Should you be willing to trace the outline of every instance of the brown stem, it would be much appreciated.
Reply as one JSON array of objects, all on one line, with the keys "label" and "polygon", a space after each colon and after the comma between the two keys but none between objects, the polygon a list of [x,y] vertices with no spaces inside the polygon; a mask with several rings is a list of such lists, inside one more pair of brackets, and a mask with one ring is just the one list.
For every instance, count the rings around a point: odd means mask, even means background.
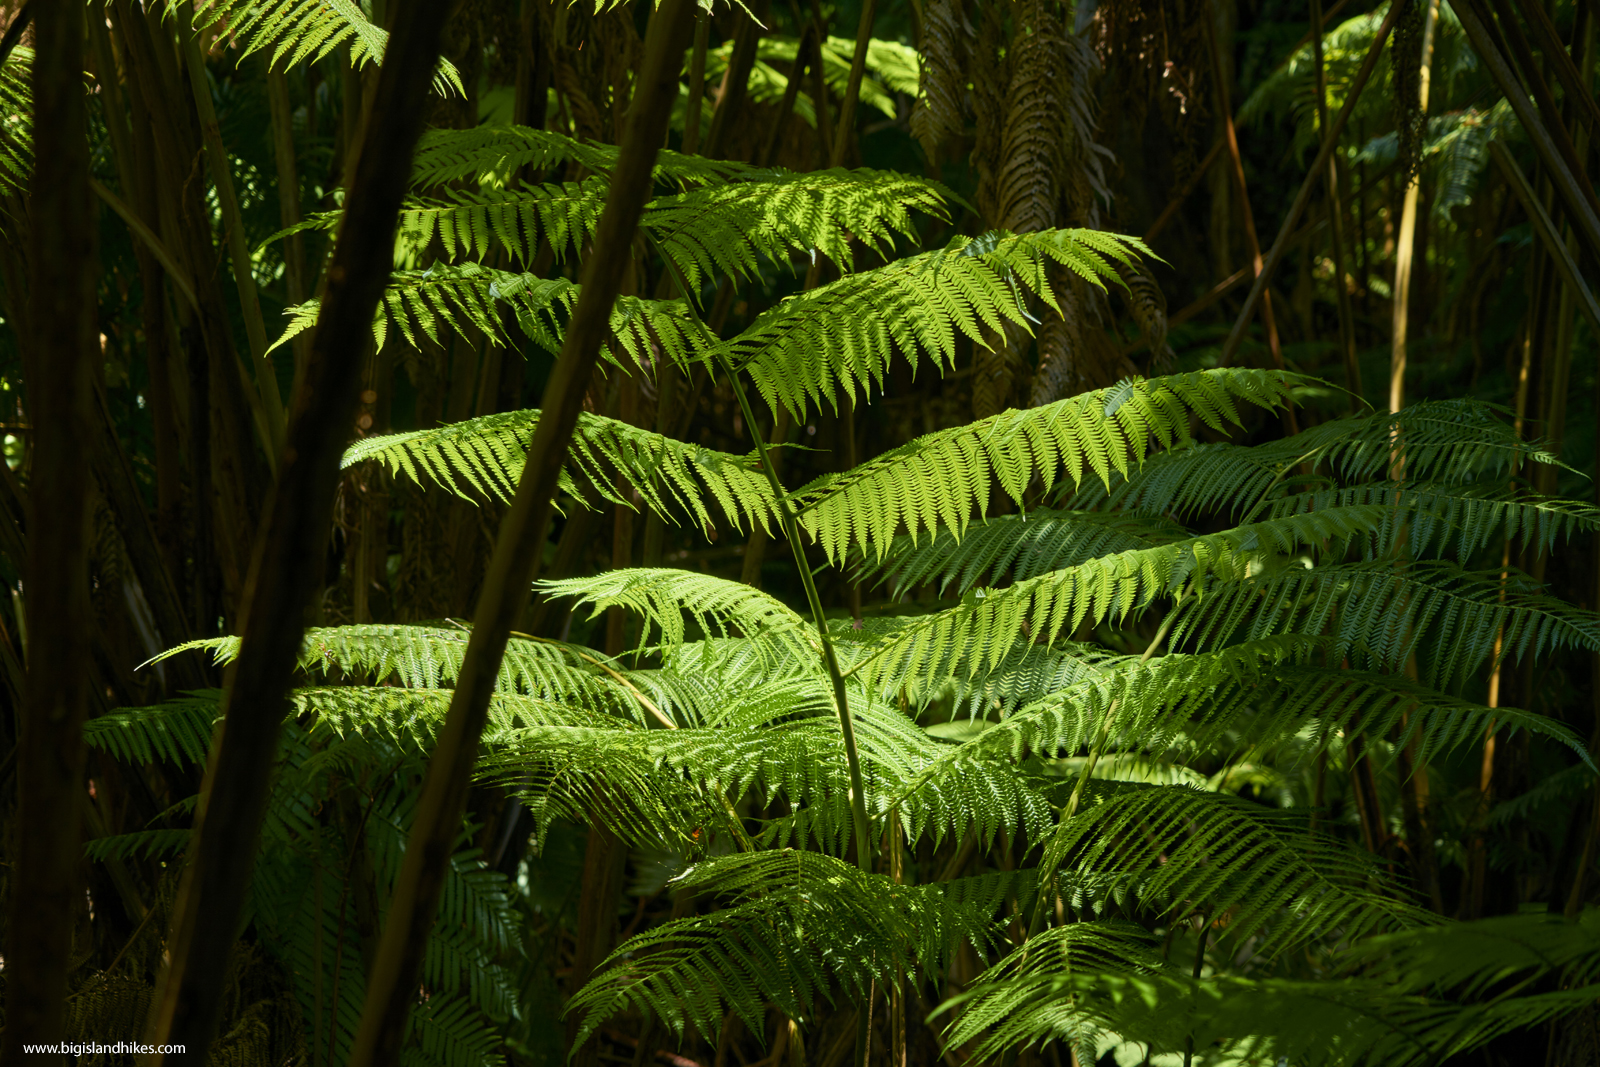
[{"label": "brown stem", "polygon": [[[280,226],[286,230],[301,222],[299,183],[293,136],[292,116],[287,73],[268,69],[265,74],[272,127],[274,159],[277,171]],[[285,239],[284,252],[286,295],[291,306],[301,304],[308,296],[303,234],[295,233]],[[290,342],[296,363],[295,374],[298,379],[309,356],[310,334],[302,331]]]},{"label": "brown stem", "polygon": [[699,148],[700,130],[703,119],[706,55],[708,48],[710,23],[709,12],[697,14],[693,50],[690,66],[689,81],[682,151],[686,154],[696,154]]},{"label": "brown stem", "polygon": [[8,1065],[24,1063],[23,1043],[62,1040],[74,912],[82,898],[82,809],[75,795],[83,788],[84,749],[81,729],[90,701],[89,484],[86,478],[95,361],[94,214],[88,187],[89,153],[84,114],[82,8],[60,1],[35,5],[35,53],[31,73],[34,110],[34,167],[30,188],[30,338],[25,347],[33,427],[33,482],[50,490],[34,494],[25,570],[28,659],[17,763],[19,833],[13,860],[6,956],[7,1017],[1,1050]]},{"label": "brown stem", "polygon": [[[1345,267],[1344,213],[1339,190],[1337,159],[1331,154],[1327,166],[1327,192],[1331,230],[1331,242],[1335,271],[1335,295],[1339,319],[1341,352],[1345,367],[1346,387],[1350,394],[1353,412],[1359,408],[1363,391],[1355,336],[1353,312]],[[1311,0],[1313,43],[1319,135],[1327,127],[1326,78],[1323,44],[1324,15],[1320,0]]]},{"label": "brown stem", "polygon": [[1322,145],[1265,260],[1242,310],[1223,347],[1220,359],[1222,365],[1228,365],[1237,351],[1257,303],[1261,300],[1271,276],[1281,260],[1300,217],[1304,211],[1316,182],[1325,169],[1354,108],[1381,55],[1383,46],[1405,5],[1397,0],[1390,8],[1349,89],[1346,101],[1331,125],[1323,132]]},{"label": "brown stem", "polygon": [[842,166],[847,147],[854,143],[855,114],[875,17],[876,0],[863,0],[847,85],[829,155],[829,168]]},{"label": "brown stem", "polygon": [[210,1045],[221,1007],[226,963],[248,884],[287,694],[303,634],[305,613],[321,575],[309,562],[321,558],[329,535],[340,457],[355,415],[364,350],[374,309],[390,274],[394,228],[424,110],[447,8],[414,0],[401,5],[381,75],[373,123],[368,124],[369,150],[362,151],[328,273],[326,290],[309,360],[294,399],[286,445],[245,593],[240,654],[230,673],[224,720],[214,746],[196,815],[195,843],[175,910],[168,967],[153,1011],[150,1044],[180,1044],[200,1055]]},{"label": "brown stem", "polygon": [[[582,275],[582,289],[541,406],[542,413],[511,508],[504,519],[483,586],[470,639],[448,713],[431,758],[367,992],[350,1067],[394,1063],[399,1057],[428,934],[433,922],[447,864],[461,821],[477,746],[510,630],[523,615],[546,539],[558,478],[616,297],[620,291],[638,221],[651,190],[651,177],[692,25],[693,0],[665,0],[651,18],[644,59],[610,191]],[[373,108],[374,126],[389,109]]]},{"label": "brown stem", "polygon": [[[1405,404],[1405,376],[1408,360],[1408,338],[1412,275],[1417,241],[1416,237],[1420,181],[1408,180],[1405,188],[1396,251],[1395,275],[1392,304],[1392,325],[1389,409],[1398,412]],[[1428,106],[1432,51],[1438,0],[1428,0],[1425,16],[1420,65],[1419,108],[1425,116]]]},{"label": "brown stem", "polygon": [[1221,157],[1223,150],[1226,146],[1226,139],[1219,139],[1200,163],[1195,167],[1188,180],[1172,197],[1161,213],[1146,231],[1142,240],[1148,245],[1158,236],[1209,171],[1211,166]]},{"label": "brown stem", "polygon": [[762,26],[759,20],[765,16],[767,4],[762,0],[751,10],[747,9],[741,16],[735,33],[734,44],[707,136],[703,154],[714,158],[724,153],[732,125],[744,106],[748,93],[748,80],[756,58]]}]

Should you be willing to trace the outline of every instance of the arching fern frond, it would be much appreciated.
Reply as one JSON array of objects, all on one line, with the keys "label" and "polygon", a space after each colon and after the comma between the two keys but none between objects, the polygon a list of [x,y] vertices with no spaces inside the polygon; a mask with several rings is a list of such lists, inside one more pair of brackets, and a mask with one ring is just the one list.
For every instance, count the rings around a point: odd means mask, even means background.
[{"label": "arching fern frond", "polygon": [[30,74],[33,57],[32,49],[17,44],[0,68],[0,194],[10,195],[19,194],[26,188],[32,169],[32,119],[33,109],[30,84]]},{"label": "arching fern frond", "polygon": [[[509,124],[486,124],[464,129],[428,129],[420,139],[413,159],[412,186],[420,189],[463,181],[504,188],[523,167],[546,171],[569,160],[592,172],[609,173],[614,167],[619,150],[616,146],[584,141],[552,131]],[[749,165],[660,149],[655,160],[655,181],[670,182],[684,188],[726,181],[754,170]]]},{"label": "arching fern frond", "polygon": [[[770,487],[753,457],[736,456],[681,442],[602,416],[581,412],[567,455],[568,461],[560,480],[561,491],[580,501],[588,501],[572,478],[576,473],[608,502],[633,507],[632,490],[636,490],[647,507],[672,520],[685,513],[703,528],[724,520],[738,531],[759,524],[769,529],[773,512]],[[494,414],[436,428],[362,439],[349,447],[342,460],[344,468],[368,461],[380,462],[392,473],[423,485],[432,482],[467,500],[493,498],[509,503],[521,475],[528,444],[538,423],[538,410]],[[716,516],[707,508],[713,501],[719,510]]]},{"label": "arching fern frond", "polygon": [[[371,22],[355,0],[290,0],[278,3],[258,3],[253,0],[211,0],[195,6],[194,27],[201,30],[221,25],[240,46],[242,57],[260,50],[269,50],[271,64],[286,68],[308,60],[315,63],[347,46],[350,61],[358,70],[370,63],[382,63],[389,32]],[[459,72],[447,59],[441,58],[434,80],[435,91],[466,96]],[[167,15],[181,13],[181,0],[166,0]]]},{"label": "arching fern frond", "polygon": [[843,474],[823,475],[792,493],[802,526],[837,564],[855,543],[883,560],[902,527],[913,536],[942,529],[962,534],[975,514],[983,515],[995,485],[1017,502],[1036,477],[1049,487],[1059,480],[1080,484],[1090,475],[1104,483],[1143,462],[1153,446],[1165,448],[1188,441],[1191,414],[1220,431],[1229,423],[1237,424],[1240,401],[1272,408],[1283,404],[1294,377],[1278,372],[1229,369],[1125,382],[1039,407],[1009,411],[969,424],[917,438]]},{"label": "arching fern frond", "polygon": [[1031,901],[1032,872],[992,875],[926,886],[898,885],[884,876],[865,874],[848,863],[815,853],[784,850],[729,857],[693,867],[678,880],[684,888],[724,889],[737,894],[733,905],[708,916],[669,921],[623,943],[594,978],[572,1000],[568,1009],[584,1012],[576,1044],[586,1039],[607,1019],[626,1009],[645,1011],[682,1037],[691,1029],[713,1040],[729,1010],[757,1029],[769,1002],[793,1017],[829,998],[836,985],[862,995],[873,980],[893,974],[930,972],[963,940],[985,951],[994,938],[995,917],[1007,900]]},{"label": "arching fern frond", "polygon": [[1248,640],[1279,633],[1330,633],[1336,657],[1345,655],[1384,672],[1397,672],[1414,651],[1422,654],[1423,682],[1436,687],[1447,684],[1489,660],[1503,631],[1503,656],[1512,660],[1561,648],[1600,649],[1600,616],[1534,590],[1526,579],[1513,574],[1505,579],[1497,572],[1471,572],[1447,561],[1418,561],[1398,569],[1392,561],[1377,561],[1302,568],[1292,567],[1243,582],[1213,584],[1205,595],[1186,603],[1173,630],[1172,643],[1204,647],[1232,640]]},{"label": "arching fern frond", "polygon": [[[543,279],[530,274],[509,273],[470,263],[455,266],[439,265],[424,271],[395,271],[374,314],[373,336],[381,350],[392,328],[397,328],[409,345],[420,345],[423,339],[439,343],[444,326],[459,333],[469,326],[478,329],[494,344],[508,344],[501,311],[512,311],[523,334],[549,352],[558,352],[568,316],[576,303],[580,286],[563,278]],[[623,355],[636,367],[649,366],[662,354],[684,364],[696,356],[699,342],[683,304],[678,301],[657,301],[625,296],[618,299],[611,314],[611,334],[602,351],[613,364],[627,368]],[[273,345],[274,350],[315,325],[321,303],[313,300],[287,309],[290,324]]]},{"label": "arching fern frond", "polygon": [[1249,579],[1283,569],[1299,570],[1286,559],[1298,546],[1351,538],[1384,522],[1385,508],[1367,505],[1289,516],[1155,547],[1125,551],[1014,583],[1004,589],[970,591],[959,605],[919,620],[883,640],[851,668],[872,677],[886,668],[897,672],[945,674],[955,671],[956,657],[971,655],[961,666],[970,673],[991,671],[1022,637],[1047,646],[1083,625],[1123,619],[1157,601],[1191,589],[1200,603],[1210,603],[1209,589],[1255,589]]},{"label": "arching fern frond", "polygon": [[1022,579],[1085,562],[1100,556],[1177,541],[1191,536],[1186,529],[1165,518],[1113,512],[1038,509],[1018,514],[992,517],[975,523],[959,536],[944,528],[925,541],[909,535],[898,535],[875,570],[898,597],[917,585],[935,582],[942,597],[954,582],[957,595],[977,585],[997,584],[1008,578]]},{"label": "arching fern frond", "polygon": [[802,617],[780,601],[745,584],[695,572],[665,568],[616,569],[592,577],[541,581],[537,586],[549,596],[572,596],[596,614],[612,606],[623,607],[637,614],[645,624],[638,645],[649,645],[653,626],[666,646],[681,645],[686,639],[685,614],[708,636],[726,636],[733,632],[781,649],[803,661],[811,659],[820,647],[815,632]]},{"label": "arching fern frond", "polygon": [[[449,628],[420,625],[363,624],[306,630],[299,661],[300,668],[312,675],[364,678],[374,682],[392,681],[410,689],[438,690],[454,682],[459,673],[470,634],[468,627]],[[530,695],[592,711],[638,717],[637,697],[617,678],[621,670],[606,671],[593,651],[549,640],[520,637],[511,637],[499,669],[497,689],[504,693]],[[209,651],[217,665],[231,662],[238,654],[240,638],[230,636],[190,641],[162,654],[158,660],[189,651]]]},{"label": "arching fern frond", "polygon": [[1051,265],[1059,265],[1100,286],[1117,277],[1111,261],[1127,261],[1143,247],[1137,240],[1092,230],[1056,230],[1025,234],[954,238],[945,248],[899,260],[790,297],[757,318],[745,331],[723,344],[735,366],[748,371],[774,411],[782,404],[801,418],[812,404],[837,406],[840,389],[847,398],[880,387],[891,357],[899,350],[915,369],[924,356],[937,368],[953,366],[957,333],[985,345],[985,330],[998,333],[1006,322],[1027,329],[1026,301],[1035,296],[1054,307],[1055,298],[1046,276]]}]

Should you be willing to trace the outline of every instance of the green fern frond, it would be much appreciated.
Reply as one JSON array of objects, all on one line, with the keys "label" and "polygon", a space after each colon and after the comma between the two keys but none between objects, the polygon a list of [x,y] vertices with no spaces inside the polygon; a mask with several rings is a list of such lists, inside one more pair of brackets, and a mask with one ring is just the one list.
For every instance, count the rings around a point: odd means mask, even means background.
[{"label": "green fern frond", "polygon": [[[505,272],[474,264],[439,265],[424,271],[395,271],[374,314],[373,337],[381,350],[392,328],[397,328],[409,345],[418,346],[424,339],[440,344],[444,328],[461,333],[467,326],[476,327],[495,345],[509,344],[501,312],[509,309],[525,336],[550,352],[559,352],[566,321],[577,301],[579,286],[563,278],[542,279],[533,275]],[[602,351],[615,366],[645,367],[662,354],[682,364],[696,356],[699,340],[682,302],[620,297],[611,312],[611,334]],[[275,349],[315,326],[320,309],[320,301],[312,300],[288,309],[289,325],[271,347]]]},{"label": "green fern frond", "polygon": [[1282,404],[1295,377],[1275,372],[1229,369],[1126,382],[1038,407],[1008,411],[970,424],[917,438],[845,473],[823,475],[792,493],[803,529],[820,544],[835,563],[842,562],[853,542],[883,560],[902,526],[915,539],[922,531],[964,533],[974,514],[983,515],[995,485],[1017,502],[1036,477],[1048,487],[1060,480],[1080,484],[1090,475],[1104,483],[1144,462],[1153,446],[1169,448],[1189,441],[1188,421],[1192,414],[1218,430],[1237,421],[1240,401],[1273,408]]},{"label": "green fern frond", "polygon": [[214,726],[221,712],[222,692],[213,690],[191,693],[156,706],[143,708],[125,708],[88,720],[84,726],[84,742],[89,746],[106,752],[119,761],[135,765],[164,761],[180,766],[204,762],[210,747]]},{"label": "green fern frond", "polygon": [[1397,672],[1413,652],[1422,654],[1423,681],[1437,689],[1493,658],[1497,641],[1503,640],[1502,655],[1511,661],[1561,648],[1600,649],[1600,616],[1529,588],[1528,580],[1495,572],[1472,572],[1446,561],[1418,561],[1399,569],[1390,561],[1293,567],[1242,582],[1213,584],[1205,594],[1182,607],[1171,643],[1205,647],[1229,640],[1250,640],[1279,633],[1330,633],[1334,652],[1384,672]]},{"label": "green fern frond", "polygon": [[801,616],[780,601],[745,584],[695,572],[665,568],[636,568],[609,571],[592,577],[540,581],[537,586],[549,597],[575,597],[578,604],[590,606],[591,617],[610,607],[623,607],[637,614],[644,623],[638,645],[649,645],[653,626],[665,645],[681,645],[686,639],[685,614],[708,636],[726,636],[732,632],[781,648],[804,662],[820,649],[815,632]]},{"label": "green fern frond", "polygon": [[915,369],[925,356],[937,369],[953,366],[957,332],[986,346],[985,331],[997,334],[1005,323],[1028,329],[1027,299],[1035,296],[1054,307],[1055,297],[1046,277],[1050,267],[1060,266],[1101,287],[1116,276],[1112,262],[1127,262],[1144,247],[1137,240],[1092,230],[1056,230],[1016,235],[989,234],[978,238],[956,237],[943,249],[905,258],[790,297],[757,318],[744,332],[722,344],[735,366],[748,371],[771,408],[788,407],[801,421],[810,404],[837,406],[840,388],[847,398],[880,387],[890,359],[899,350]]},{"label": "green fern frond", "polygon": [[1031,901],[1031,871],[923,886],[898,885],[886,877],[864,873],[840,860],[814,853],[784,850],[729,857],[692,868],[677,881],[685,888],[720,889],[737,894],[734,904],[709,916],[670,921],[626,941],[568,1005],[584,1014],[574,1046],[585,1040],[607,1019],[629,1008],[648,1013],[681,1037],[691,1029],[714,1041],[726,1012],[732,1011],[758,1029],[768,1003],[795,1017],[830,997],[835,985],[863,995],[872,980],[893,974],[932,973],[940,960],[965,940],[983,952],[994,939],[997,914],[1007,900]]},{"label": "green fern frond", "polygon": [[182,854],[187,848],[192,835],[190,829],[158,829],[132,832],[93,839],[85,842],[85,854],[91,861],[102,863],[109,859],[125,860],[138,859],[150,859]]},{"label": "green fern frond", "polygon": [[925,541],[909,535],[897,536],[875,569],[897,597],[921,584],[935,582],[942,597],[953,583],[958,595],[976,586],[998,583],[1007,578],[1023,579],[1089,561],[1100,556],[1174,542],[1191,536],[1184,528],[1166,518],[1109,512],[1038,509],[1019,514],[993,517],[975,523],[960,536],[944,528]]},{"label": "green fern frond", "polygon": [[1156,601],[1191,590],[1197,603],[1210,605],[1218,590],[1256,589],[1255,578],[1283,570],[1299,570],[1286,557],[1299,546],[1352,538],[1382,524],[1387,514],[1384,508],[1366,505],[1288,516],[1165,545],[1121,552],[1017,582],[1003,589],[970,591],[957,606],[923,618],[884,639],[851,667],[872,677],[884,669],[907,673],[953,674],[957,657],[971,654],[962,665],[969,674],[992,670],[1021,638],[1049,646],[1065,634],[1109,620],[1122,621]]},{"label": "green fern frond", "polygon": [[33,111],[30,80],[33,51],[18,44],[0,67],[0,194],[9,195],[21,194],[26,187],[32,170],[32,117]]},{"label": "green fern frond", "polygon": [[[311,675],[364,678],[374,682],[392,681],[411,689],[438,690],[457,679],[471,631],[465,626],[452,628],[379,624],[307,629],[298,666]],[[638,713],[636,696],[588,650],[553,641],[514,637],[509,640],[500,668],[496,686],[504,694],[524,694],[598,713],[616,713],[632,718]],[[239,638],[232,636],[191,641],[162,654],[158,660],[191,650],[211,652],[214,663],[227,664],[238,655]]]},{"label": "green fern frond", "polygon": [[1529,461],[1559,463],[1540,443],[1523,441],[1497,417],[1494,408],[1477,400],[1422,401],[1399,412],[1332,420],[1287,438],[1254,446],[1225,443],[1201,445],[1160,455],[1110,488],[1092,484],[1068,499],[1074,508],[1107,507],[1140,513],[1185,516],[1208,513],[1240,515],[1283,486],[1296,468],[1309,463],[1317,472],[1352,483],[1386,478],[1396,452],[1396,440],[1403,442],[1407,478],[1439,489],[1502,475],[1514,464]]},{"label": "green fern frond", "polygon": [[[523,167],[546,171],[569,160],[594,173],[608,173],[614,168],[619,150],[616,146],[587,142],[552,131],[508,124],[486,124],[464,129],[427,129],[420,139],[413,159],[412,186],[417,189],[463,182],[504,188]],[[741,176],[753,170],[749,165],[661,149],[657,154],[654,175],[657,182],[669,182],[681,188],[712,184]]]},{"label": "green fern frond", "polygon": [[[738,531],[758,523],[770,531],[773,512],[770,487],[752,457],[736,456],[685,443],[603,416],[581,413],[560,481],[561,492],[587,504],[572,477],[576,474],[611,503],[633,507],[632,490],[656,513],[675,519],[685,512],[702,529],[718,521],[706,505],[715,501],[721,517]],[[361,439],[347,450],[341,463],[346,468],[365,461],[382,462],[391,473],[424,485],[430,481],[464,499],[494,498],[509,503],[521,475],[527,448],[539,420],[538,410],[495,414],[431,429]]]},{"label": "green fern frond", "polygon": [[1198,913],[1226,921],[1226,936],[1270,957],[1335,931],[1351,941],[1377,931],[1422,923],[1426,912],[1400,901],[1394,887],[1385,885],[1380,861],[1331,837],[1310,832],[1303,818],[1224,794],[1178,786],[1160,787],[1121,786],[1061,826],[1041,860],[1042,869],[1053,872],[1063,862],[1062,892],[1074,907],[1093,908],[1102,901],[1130,896],[1179,920]]},{"label": "green fern frond", "polygon": [[[260,50],[269,50],[271,64],[287,68],[305,61],[318,62],[346,46],[350,61],[358,70],[370,63],[382,64],[389,32],[371,22],[356,0],[291,0],[285,3],[258,3],[253,0],[211,0],[195,6],[193,24],[196,31],[222,26],[239,46],[243,57]],[[459,72],[447,59],[441,58],[433,89],[443,95],[453,90],[457,95],[466,96]],[[182,12],[181,0],[166,0],[168,16]]]}]

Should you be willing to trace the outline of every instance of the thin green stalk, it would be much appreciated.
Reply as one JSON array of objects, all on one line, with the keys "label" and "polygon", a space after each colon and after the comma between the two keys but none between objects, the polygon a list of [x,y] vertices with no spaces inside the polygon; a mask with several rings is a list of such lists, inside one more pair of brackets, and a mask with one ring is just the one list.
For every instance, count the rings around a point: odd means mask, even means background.
[{"label": "thin green stalk", "polygon": [[[865,807],[863,780],[845,684],[827,628],[826,619],[799,533],[795,509],[778,476],[764,436],[756,431],[757,424],[746,393],[731,362],[719,351],[716,359],[729,380],[746,425],[751,428],[762,467],[772,490],[780,521],[798,569],[820,641],[823,664],[831,680],[845,749],[851,790],[851,812],[858,867],[870,873],[872,865],[870,826]],[[690,289],[675,263],[663,253],[663,260],[684,295],[689,315],[708,346],[716,350],[717,340],[699,316],[689,295]]]}]

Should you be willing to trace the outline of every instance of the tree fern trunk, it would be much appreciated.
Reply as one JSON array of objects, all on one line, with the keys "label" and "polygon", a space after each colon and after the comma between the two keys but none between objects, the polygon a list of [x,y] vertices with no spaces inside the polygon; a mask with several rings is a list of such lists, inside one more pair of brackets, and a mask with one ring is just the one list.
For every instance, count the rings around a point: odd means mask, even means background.
[{"label": "tree fern trunk", "polygon": [[88,566],[89,482],[85,479],[95,361],[94,216],[89,193],[89,154],[81,78],[83,67],[83,10],[68,0],[34,0],[36,48],[31,77],[35,110],[34,170],[30,188],[31,334],[25,351],[34,429],[33,483],[47,489],[34,494],[26,567],[28,651],[26,689],[17,757],[19,839],[15,856],[6,949],[6,1025],[1,1050],[8,1065],[24,1063],[22,1043],[62,1039],[74,910],[81,901],[83,754],[82,726],[89,704],[91,614]]}]

